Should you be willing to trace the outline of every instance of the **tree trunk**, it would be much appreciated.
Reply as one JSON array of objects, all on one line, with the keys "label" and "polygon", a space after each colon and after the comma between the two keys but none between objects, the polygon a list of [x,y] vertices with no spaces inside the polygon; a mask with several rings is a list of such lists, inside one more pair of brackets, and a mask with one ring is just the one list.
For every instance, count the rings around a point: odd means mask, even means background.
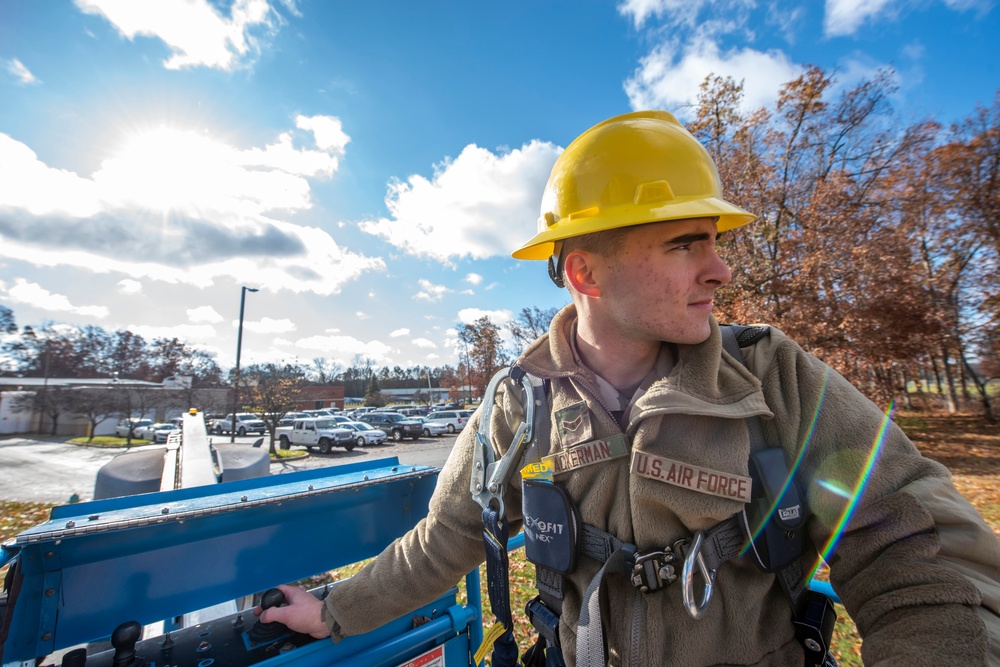
[{"label": "tree trunk", "polygon": [[952,374],[950,361],[947,346],[942,344],[942,362],[945,378],[945,382],[947,405],[949,414],[955,414],[957,411],[957,398]]},{"label": "tree trunk", "polygon": [[904,405],[906,409],[912,411],[913,407],[912,397],[908,387],[909,383],[909,376],[905,366],[900,369],[900,375],[902,383],[902,389]]},{"label": "tree trunk", "polygon": [[992,411],[990,400],[986,390],[985,382],[981,381],[977,373],[970,366],[965,356],[963,351],[960,350],[962,365],[967,370],[969,375],[975,384],[982,404],[986,421],[994,424],[997,420]]}]

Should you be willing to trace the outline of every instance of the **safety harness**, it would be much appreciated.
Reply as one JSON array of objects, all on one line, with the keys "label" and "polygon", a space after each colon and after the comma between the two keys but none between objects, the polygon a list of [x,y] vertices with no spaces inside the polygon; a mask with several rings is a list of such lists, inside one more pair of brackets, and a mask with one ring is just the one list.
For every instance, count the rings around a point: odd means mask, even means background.
[{"label": "safety harness", "polygon": [[[701,619],[711,602],[717,569],[728,560],[746,553],[762,571],[775,574],[792,607],[796,634],[806,653],[805,667],[836,666],[828,651],[836,617],[830,599],[807,589],[800,558],[805,550],[804,530],[808,512],[794,476],[789,473],[782,448],[767,446],[760,418],[747,418],[751,446],[749,469],[752,482],[751,500],[743,510],[710,529],[646,552],[580,520],[575,504],[563,488],[543,478],[522,475],[522,514],[525,519],[525,557],[535,565],[538,595],[527,604],[526,613],[540,637],[521,659],[525,667],[560,667],[563,663],[558,628],[563,598],[563,577],[574,572],[579,555],[604,564],[588,585],[581,604],[576,647],[577,664],[583,667],[599,667],[607,664],[600,606],[601,594],[609,573],[624,574],[642,593],[653,593],[680,579],[683,607],[694,619]],[[510,605],[507,546],[509,535],[503,493],[514,472],[538,464],[549,443],[536,441],[537,436],[548,437],[551,425],[547,396],[548,384],[514,365],[498,372],[487,387],[477,433],[470,491],[483,510],[488,595],[496,619],[474,657],[477,665],[491,648],[494,667],[517,666],[518,656]],[[505,454],[498,461],[489,435],[495,393],[502,382],[508,379],[521,386],[525,416]],[[769,328],[722,325],[723,349],[745,364],[741,348],[752,345],[769,332]],[[701,596],[696,596],[695,575],[701,580]]]}]

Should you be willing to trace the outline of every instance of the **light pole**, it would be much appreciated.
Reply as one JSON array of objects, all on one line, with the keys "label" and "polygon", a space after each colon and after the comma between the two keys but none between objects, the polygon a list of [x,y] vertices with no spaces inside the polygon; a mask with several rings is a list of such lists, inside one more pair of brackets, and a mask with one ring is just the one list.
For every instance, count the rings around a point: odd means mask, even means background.
[{"label": "light pole", "polygon": [[234,398],[232,415],[231,434],[231,443],[235,442],[237,415],[239,404],[240,363],[245,304],[245,296],[246,292],[258,292],[258,289],[241,286],[240,310],[236,358],[236,366],[234,382]]}]

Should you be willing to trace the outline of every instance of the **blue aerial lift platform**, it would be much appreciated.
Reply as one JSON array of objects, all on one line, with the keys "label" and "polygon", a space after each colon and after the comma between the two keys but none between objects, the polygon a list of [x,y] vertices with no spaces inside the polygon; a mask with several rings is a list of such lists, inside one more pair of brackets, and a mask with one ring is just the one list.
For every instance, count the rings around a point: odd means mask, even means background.
[{"label": "blue aerial lift platform", "polygon": [[[437,468],[401,465],[391,458],[275,476],[54,507],[49,521],[23,532],[1,548],[0,564],[11,564],[2,658],[3,667],[40,664],[104,666],[147,665],[402,665],[424,654],[424,665],[470,665],[473,635],[482,635],[477,598],[471,606],[459,606],[455,589],[432,604],[371,633],[335,643],[286,632],[254,639],[255,618],[248,609],[170,631],[171,619],[374,556],[423,517],[436,481]],[[44,658],[67,648],[108,639],[124,624],[145,626],[165,622],[166,633],[125,647],[85,655],[65,653],[54,663]],[[126,627],[112,638],[115,644],[135,642]]]},{"label": "blue aerial lift platform", "polygon": [[[292,633],[279,624],[258,625],[251,609],[262,594],[265,602],[277,584],[295,582],[373,557],[424,517],[440,470],[434,467],[403,465],[392,457],[273,476],[268,475],[266,452],[243,446],[211,447],[201,416],[193,412],[184,419],[183,445],[174,439],[160,453],[145,451],[121,455],[98,474],[94,501],[54,507],[48,521],[25,531],[0,546],[0,567],[9,566],[0,598],[0,667],[56,666],[69,667],[240,667],[246,665],[311,665],[440,667],[471,665],[482,636],[481,603],[477,569],[467,576],[468,604],[460,604],[456,587],[432,603],[371,632],[335,643]],[[337,583],[310,591],[321,598]],[[148,463],[162,454],[162,466]]]}]

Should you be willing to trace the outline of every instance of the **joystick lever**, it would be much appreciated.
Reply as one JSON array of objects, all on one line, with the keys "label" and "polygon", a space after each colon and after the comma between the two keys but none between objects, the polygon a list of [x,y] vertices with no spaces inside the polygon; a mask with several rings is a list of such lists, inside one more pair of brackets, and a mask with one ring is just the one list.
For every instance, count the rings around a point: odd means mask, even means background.
[{"label": "joystick lever", "polygon": [[[283,624],[279,622],[269,622],[265,623],[258,619],[248,632],[248,637],[253,641],[258,643],[263,642],[270,641],[288,632],[288,628]],[[280,589],[272,588],[263,593],[261,600],[261,609],[265,610],[283,605],[285,601],[284,595]]]},{"label": "joystick lever", "polygon": [[112,667],[142,667],[147,663],[141,658],[136,657],[135,646],[141,636],[142,627],[137,621],[128,621],[118,626],[111,634],[111,643],[114,648]]}]

